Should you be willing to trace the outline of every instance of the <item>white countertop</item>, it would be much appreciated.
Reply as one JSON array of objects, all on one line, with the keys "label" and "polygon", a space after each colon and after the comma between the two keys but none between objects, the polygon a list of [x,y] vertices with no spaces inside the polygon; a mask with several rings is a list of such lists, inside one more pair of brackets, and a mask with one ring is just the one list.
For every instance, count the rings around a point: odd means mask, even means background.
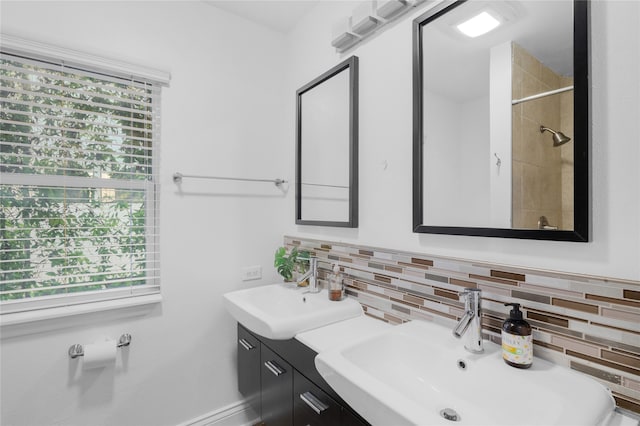
[{"label": "white countertop", "polygon": [[357,317],[341,321],[318,328],[300,333],[295,336],[295,339],[308,346],[318,353],[332,348],[336,346],[351,342],[356,339],[364,338],[384,331],[393,326],[392,325],[365,315],[362,315]]}]

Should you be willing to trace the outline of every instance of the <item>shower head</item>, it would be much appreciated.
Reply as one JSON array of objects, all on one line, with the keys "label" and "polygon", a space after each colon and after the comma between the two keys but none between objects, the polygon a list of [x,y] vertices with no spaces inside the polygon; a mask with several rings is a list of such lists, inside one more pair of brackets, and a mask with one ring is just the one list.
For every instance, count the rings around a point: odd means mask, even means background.
[{"label": "shower head", "polygon": [[552,139],[553,137],[553,146],[556,147],[560,146],[570,141],[572,139],[567,136],[561,132],[557,132],[547,127],[541,125],[540,128],[540,132],[543,133],[546,131],[548,131],[553,134]]}]

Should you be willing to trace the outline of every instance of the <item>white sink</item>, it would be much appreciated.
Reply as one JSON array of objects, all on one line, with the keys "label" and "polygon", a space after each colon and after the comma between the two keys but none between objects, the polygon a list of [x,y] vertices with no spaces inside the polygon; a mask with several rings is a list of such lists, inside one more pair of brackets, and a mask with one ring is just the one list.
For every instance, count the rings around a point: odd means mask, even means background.
[{"label": "white sink", "polygon": [[363,315],[362,307],[356,300],[347,298],[340,301],[329,301],[326,289],[314,294],[306,292],[306,288],[298,287],[294,284],[279,283],[231,292],[224,295],[225,307],[237,321],[251,331],[267,338],[278,340],[284,340],[292,338],[300,332],[317,328],[328,324]]},{"label": "white sink", "polygon": [[[462,341],[452,336],[451,330],[434,323],[414,320],[373,336],[320,353],[315,361],[318,371],[337,393],[361,415],[373,425],[581,425],[604,425],[613,414],[615,403],[609,391],[598,382],[568,369],[535,357],[531,369],[521,370],[509,366],[501,359],[501,347],[485,340],[483,354],[472,354],[464,350]],[[458,416],[458,421],[447,420],[439,413],[446,409],[453,409]]]}]

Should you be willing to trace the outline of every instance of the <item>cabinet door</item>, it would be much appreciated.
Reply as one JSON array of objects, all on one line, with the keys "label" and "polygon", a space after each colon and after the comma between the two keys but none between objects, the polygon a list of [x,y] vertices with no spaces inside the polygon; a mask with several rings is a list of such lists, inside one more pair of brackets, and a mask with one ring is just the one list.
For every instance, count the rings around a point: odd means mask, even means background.
[{"label": "cabinet door", "polygon": [[263,344],[261,347],[261,370],[262,390],[261,394],[262,408],[262,420],[265,426],[291,426],[293,419],[292,389],[293,387],[293,370],[291,366],[267,347]]},{"label": "cabinet door", "polygon": [[341,406],[318,387],[307,379],[296,370],[294,373],[294,390],[293,394],[294,416],[294,426],[335,426],[341,424]]},{"label": "cabinet door", "polygon": [[239,392],[245,397],[256,414],[260,416],[260,396],[261,386],[260,363],[260,342],[242,326],[238,324],[237,332],[238,336],[237,351],[237,356],[238,366],[237,370],[238,388]]}]

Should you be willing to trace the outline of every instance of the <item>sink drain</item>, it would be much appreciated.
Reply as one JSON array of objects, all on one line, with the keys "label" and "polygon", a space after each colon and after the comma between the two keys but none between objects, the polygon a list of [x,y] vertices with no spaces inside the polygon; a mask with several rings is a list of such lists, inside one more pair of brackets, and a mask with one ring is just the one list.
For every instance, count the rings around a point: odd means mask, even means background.
[{"label": "sink drain", "polygon": [[459,421],[460,417],[456,411],[450,408],[446,408],[440,411],[441,418],[442,417],[447,420],[452,421]]}]

